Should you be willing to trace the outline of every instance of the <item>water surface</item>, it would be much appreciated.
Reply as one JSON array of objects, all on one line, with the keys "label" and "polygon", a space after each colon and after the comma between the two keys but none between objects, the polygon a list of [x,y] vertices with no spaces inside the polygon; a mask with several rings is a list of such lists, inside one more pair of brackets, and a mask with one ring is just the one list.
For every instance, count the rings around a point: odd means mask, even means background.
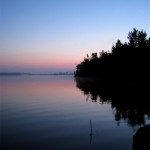
[{"label": "water surface", "polygon": [[[135,117],[130,108],[122,107],[118,104],[118,100],[112,100],[117,98],[104,92],[99,94],[100,87],[94,86],[96,87],[93,91],[88,85],[92,86],[91,82],[89,83],[81,79],[75,80],[72,75],[66,76],[54,76],[50,75],[48,76],[44,75],[34,76],[23,75],[21,76],[0,76],[0,82],[1,110],[0,108],[1,118],[0,122],[1,128],[1,147],[5,150],[61,150],[81,150],[85,149],[90,150],[100,150],[98,149],[107,150],[132,150],[132,137],[139,127],[150,122],[146,108],[141,107],[143,111]],[[92,135],[90,136],[91,132],[90,119],[92,123]],[[125,96],[120,97],[119,93],[118,99],[123,100]]]}]

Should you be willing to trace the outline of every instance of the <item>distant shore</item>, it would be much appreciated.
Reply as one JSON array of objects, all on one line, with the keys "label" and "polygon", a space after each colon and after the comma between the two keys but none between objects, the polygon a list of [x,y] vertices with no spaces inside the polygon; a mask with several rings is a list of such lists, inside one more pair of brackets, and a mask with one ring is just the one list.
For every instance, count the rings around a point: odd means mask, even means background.
[{"label": "distant shore", "polygon": [[74,75],[74,73],[63,72],[57,73],[27,73],[13,72],[2,72],[1,71],[0,76],[14,76],[27,75]]}]

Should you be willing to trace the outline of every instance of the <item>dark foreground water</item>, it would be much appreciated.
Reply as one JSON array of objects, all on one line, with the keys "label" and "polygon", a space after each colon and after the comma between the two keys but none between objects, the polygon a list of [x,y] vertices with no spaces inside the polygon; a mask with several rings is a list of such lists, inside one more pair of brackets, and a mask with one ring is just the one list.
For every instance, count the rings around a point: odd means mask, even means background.
[{"label": "dark foreground water", "polygon": [[[131,97],[118,92],[118,96],[107,93],[107,91],[103,92],[100,88],[94,85],[93,81],[91,82],[80,79],[74,79],[73,76],[33,76],[21,76],[1,76],[0,79],[0,118],[1,149],[4,150],[113,150],[132,150],[132,137],[140,126],[150,123],[147,110],[147,103],[143,106],[134,105],[134,103],[128,103]],[[92,132],[91,130],[90,119],[92,124]],[[95,88],[91,88],[92,84]],[[123,104],[127,101],[128,104]]]}]

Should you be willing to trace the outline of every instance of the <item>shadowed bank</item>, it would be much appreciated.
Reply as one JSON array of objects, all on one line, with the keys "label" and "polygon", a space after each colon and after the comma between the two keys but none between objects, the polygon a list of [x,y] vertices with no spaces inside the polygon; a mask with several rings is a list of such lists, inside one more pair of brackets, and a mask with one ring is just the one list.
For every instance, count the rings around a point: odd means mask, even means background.
[{"label": "shadowed bank", "polygon": [[97,53],[93,53],[90,57],[87,53],[87,57],[79,64],[76,67],[75,77],[81,77],[98,78],[102,80],[102,82],[110,84],[110,83],[123,85],[126,84],[140,84],[148,87],[149,85],[149,66],[150,44],[150,36],[148,39],[147,37],[147,33],[142,30],[140,31],[134,28],[133,31],[129,32],[128,36],[129,42],[122,43],[119,39],[111,49],[112,52],[105,52],[103,51],[99,53],[99,57]]},{"label": "shadowed bank", "polygon": [[[149,148],[148,142],[150,133],[149,130],[149,126],[145,124],[145,117],[150,118],[149,88],[149,68],[150,44],[150,37],[147,38],[147,33],[142,30],[140,31],[134,28],[133,31],[129,32],[127,37],[129,41],[124,43],[119,40],[113,46],[110,52],[105,52],[103,51],[98,54],[93,52],[91,56],[87,55],[82,62],[76,66],[75,77],[76,85],[87,97],[87,102],[90,98],[92,102],[104,103],[106,102],[111,103],[112,109],[115,110],[114,117],[119,126],[120,120],[126,120],[129,126],[135,126],[137,125],[145,127],[139,129],[133,137],[133,150],[142,150],[143,147],[146,150]],[[146,133],[140,133],[145,130],[147,131],[147,136],[142,136]]]}]

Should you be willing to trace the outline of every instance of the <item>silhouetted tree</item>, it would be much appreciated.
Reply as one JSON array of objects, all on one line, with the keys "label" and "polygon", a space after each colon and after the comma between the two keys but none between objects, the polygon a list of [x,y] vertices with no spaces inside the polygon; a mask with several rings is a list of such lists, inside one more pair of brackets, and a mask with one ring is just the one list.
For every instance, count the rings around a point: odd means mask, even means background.
[{"label": "silhouetted tree", "polygon": [[75,77],[96,77],[103,79],[104,82],[112,82],[123,83],[121,82],[128,83],[133,83],[148,84],[149,74],[149,62],[150,42],[150,36],[148,39],[146,32],[142,30],[140,31],[134,28],[133,27],[133,31],[129,32],[128,37],[129,42],[122,43],[120,40],[117,40],[116,44],[113,45],[111,51],[113,52],[105,52],[103,51],[99,53],[99,57],[97,53],[92,53],[91,58],[87,53],[87,58],[83,58],[85,60],[78,65],[76,67]]},{"label": "silhouetted tree", "polygon": [[129,32],[128,37],[129,41],[129,45],[135,47],[140,47],[138,48],[143,47],[143,48],[147,47],[147,38],[146,40],[147,35],[146,32],[142,31],[144,30],[138,31],[138,30],[134,28],[133,31]]}]

